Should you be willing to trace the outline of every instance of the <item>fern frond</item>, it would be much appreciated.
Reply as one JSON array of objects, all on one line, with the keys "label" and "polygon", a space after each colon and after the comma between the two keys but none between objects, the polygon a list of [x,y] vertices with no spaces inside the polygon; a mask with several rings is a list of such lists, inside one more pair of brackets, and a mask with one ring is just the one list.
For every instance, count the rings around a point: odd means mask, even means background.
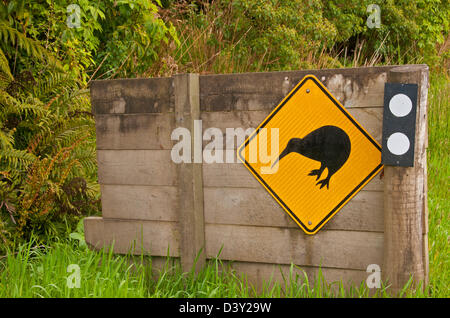
[{"label": "fern frond", "polygon": [[0,128],[0,149],[9,149],[13,147],[14,141],[14,137],[13,135],[14,131],[11,131],[13,130],[7,132],[1,129]]},{"label": "fern frond", "polygon": [[6,111],[19,114],[21,113],[27,115],[33,113],[37,114],[43,112],[43,105],[41,101],[36,98],[30,97],[25,98],[21,100],[17,99],[18,98],[13,97],[4,90],[0,90],[0,105],[5,106],[2,110],[3,112]]},{"label": "fern frond", "polygon": [[56,97],[58,98],[68,93],[75,88],[73,79],[69,76],[65,74],[55,72],[48,75],[40,80],[37,85],[34,89],[34,95],[46,104]]},{"label": "fern frond", "polygon": [[79,89],[71,91],[69,94],[64,95],[61,101],[64,105],[70,105],[70,111],[75,112],[73,111],[77,111],[90,112],[90,105],[89,90],[85,89]]},{"label": "fern frond", "polygon": [[97,170],[97,159],[95,145],[90,145],[88,141],[86,144],[85,144],[81,147],[76,148],[74,152],[74,156],[79,162],[82,166],[86,176],[91,176],[96,174]]},{"label": "fern frond", "polygon": [[11,72],[9,65],[9,62],[0,47],[0,88],[4,88],[8,86],[10,82],[14,80],[14,78]]},{"label": "fern frond", "polygon": [[30,57],[36,58],[42,60],[46,59],[53,65],[60,69],[62,68],[60,62],[51,54],[37,41],[33,39],[28,37],[24,34],[2,22],[0,22],[0,40],[6,43],[9,42],[14,46],[16,45],[20,48],[25,50]]},{"label": "fern frond", "polygon": [[20,150],[12,148],[2,148],[0,151],[0,170],[5,171],[12,173],[16,172],[19,170],[24,171],[36,160],[36,156],[30,153],[25,150]]}]

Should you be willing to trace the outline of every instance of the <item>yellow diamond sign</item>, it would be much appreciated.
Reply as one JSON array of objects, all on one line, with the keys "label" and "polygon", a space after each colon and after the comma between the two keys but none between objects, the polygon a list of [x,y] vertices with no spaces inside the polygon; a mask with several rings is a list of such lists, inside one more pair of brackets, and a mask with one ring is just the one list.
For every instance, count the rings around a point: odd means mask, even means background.
[{"label": "yellow diamond sign", "polygon": [[315,234],[321,228],[382,169],[381,158],[381,147],[332,95],[318,79],[311,74],[302,79],[238,149],[238,156],[243,163],[297,224],[308,234]]}]

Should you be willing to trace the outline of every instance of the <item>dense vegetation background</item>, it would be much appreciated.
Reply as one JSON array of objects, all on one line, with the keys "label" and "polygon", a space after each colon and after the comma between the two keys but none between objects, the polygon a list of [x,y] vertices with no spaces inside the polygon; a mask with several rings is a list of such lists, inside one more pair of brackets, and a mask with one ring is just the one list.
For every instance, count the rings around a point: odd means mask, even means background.
[{"label": "dense vegetation background", "polygon": [[[436,233],[431,249],[439,247],[431,257],[442,258],[448,274],[448,256],[438,256],[448,250],[448,176],[448,105],[449,35],[450,6],[448,0],[349,0],[345,1],[335,0],[215,0],[0,0],[0,254],[15,250],[32,236],[36,245],[45,244],[68,237],[82,217],[100,213],[95,154],[95,128],[90,108],[88,87],[92,80],[125,77],[148,77],[167,76],[179,72],[220,73],[335,67],[366,66],[389,64],[426,63],[431,67],[433,81],[441,88],[431,90],[431,96],[436,98],[436,107],[430,110],[430,149],[442,153],[444,157],[431,157],[429,161],[429,177],[440,186],[430,187],[431,209],[438,214],[430,226],[447,226]],[[372,13],[367,7],[371,4],[379,4],[380,10],[380,28],[369,28],[366,24]]]}]

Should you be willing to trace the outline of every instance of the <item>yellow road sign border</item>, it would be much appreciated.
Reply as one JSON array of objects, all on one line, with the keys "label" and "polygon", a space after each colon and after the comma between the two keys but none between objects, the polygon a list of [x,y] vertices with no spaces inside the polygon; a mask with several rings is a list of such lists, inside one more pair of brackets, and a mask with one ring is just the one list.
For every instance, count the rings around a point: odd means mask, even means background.
[{"label": "yellow road sign border", "polygon": [[[317,233],[328,221],[374,177],[383,167],[381,163],[381,145],[374,139],[370,135],[354,118],[344,107],[328,90],[314,75],[310,74],[305,76],[278,105],[244,142],[237,151],[237,156],[241,161],[272,196],[281,206],[284,210],[306,234],[312,235]],[[259,132],[287,102],[308,80],[312,80],[333,102],[338,108],[363,134],[380,152],[380,164],[367,176],[334,208],[312,229],[309,229],[290,209],[267,184],[264,180],[251,166],[245,159],[245,156],[242,155],[242,151],[245,147]]]}]

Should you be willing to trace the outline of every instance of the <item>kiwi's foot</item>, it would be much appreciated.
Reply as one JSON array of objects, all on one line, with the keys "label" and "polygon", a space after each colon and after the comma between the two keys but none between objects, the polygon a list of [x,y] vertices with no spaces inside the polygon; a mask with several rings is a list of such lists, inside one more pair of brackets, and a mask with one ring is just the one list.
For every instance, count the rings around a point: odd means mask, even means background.
[{"label": "kiwi's foot", "polygon": [[316,170],[313,170],[307,175],[312,176],[317,176],[316,178],[316,182],[319,179],[322,173],[323,172],[319,169],[314,169]]},{"label": "kiwi's foot", "polygon": [[318,181],[316,185],[320,185],[318,184],[322,185],[320,187],[321,190],[326,184],[328,190],[329,188],[329,178],[325,178],[327,179],[320,180],[319,183]]}]

